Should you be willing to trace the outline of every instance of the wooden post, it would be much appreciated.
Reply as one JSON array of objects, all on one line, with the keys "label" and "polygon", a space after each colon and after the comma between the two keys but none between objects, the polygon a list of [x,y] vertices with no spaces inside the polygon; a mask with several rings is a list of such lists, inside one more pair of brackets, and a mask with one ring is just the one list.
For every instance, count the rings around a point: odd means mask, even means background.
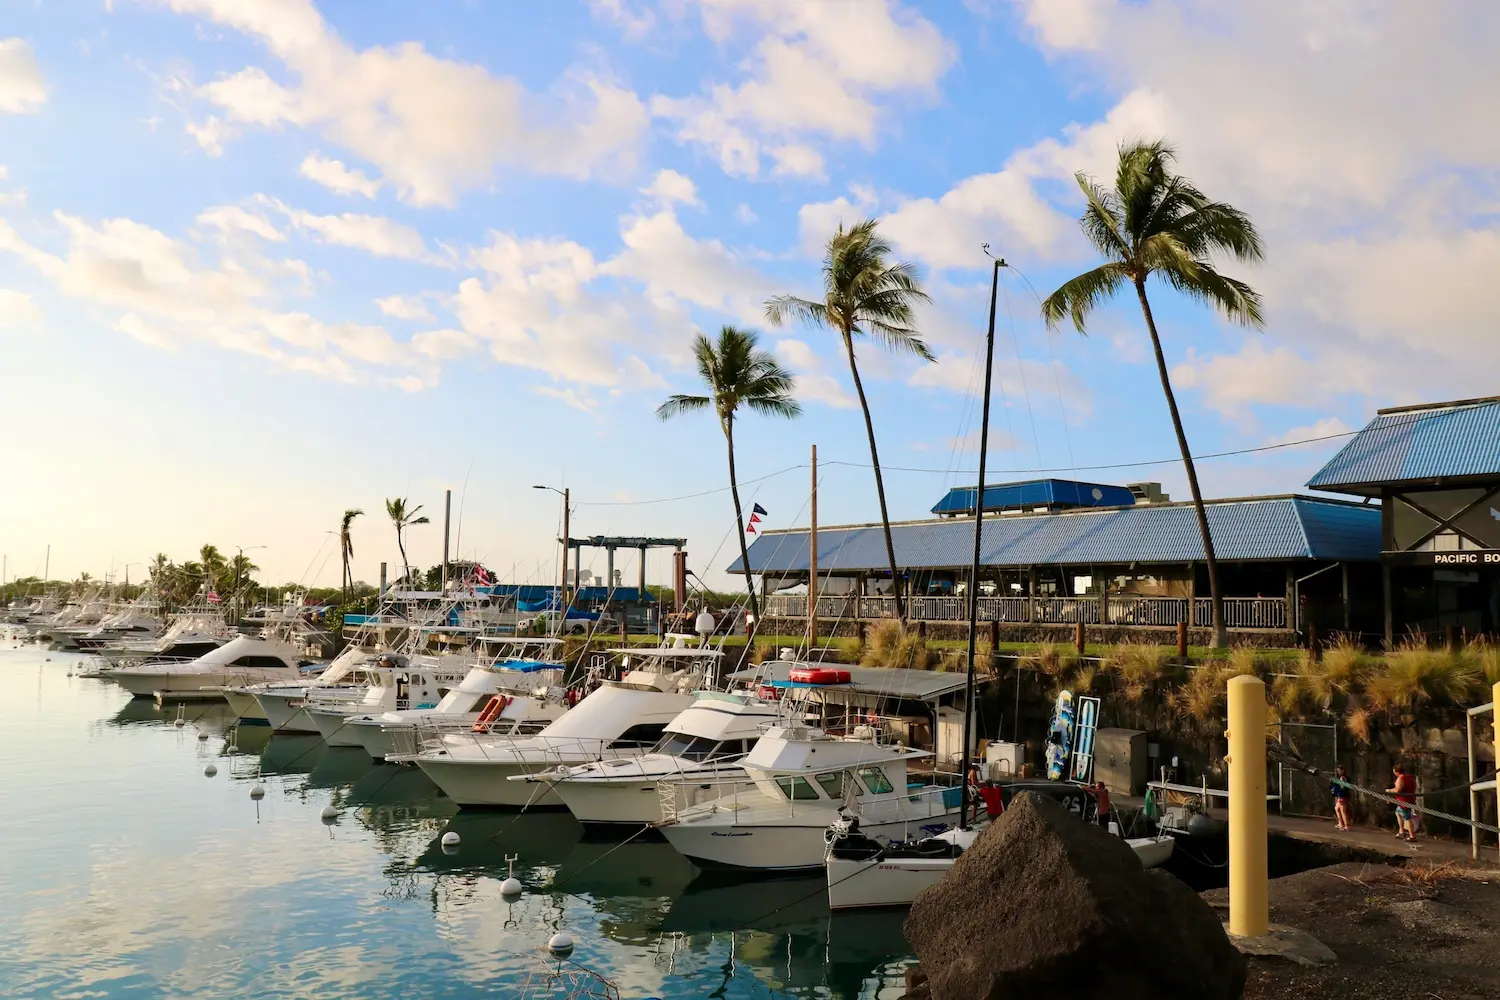
[{"label": "wooden post", "polygon": [[1027,619],[1028,623],[1035,623],[1036,617],[1035,597],[1037,581],[1035,567],[1031,566],[1027,568],[1028,590],[1028,615]]},{"label": "wooden post", "polygon": [[1392,581],[1389,564],[1383,564],[1381,569],[1382,577],[1385,644],[1388,650],[1394,648],[1393,635]]},{"label": "wooden post", "polygon": [[1075,645],[1077,653],[1081,658],[1084,654],[1085,650],[1086,629],[1083,620],[1078,620],[1075,625]]},{"label": "wooden post", "polygon": [[998,620],[992,618],[989,622],[989,638],[991,649],[992,663],[994,656],[998,653],[1000,642],[1000,629]]},{"label": "wooden post", "polygon": [[925,642],[927,637],[927,623],[924,619],[917,622],[917,628],[918,636],[921,641]]},{"label": "wooden post", "polygon": [[1343,606],[1343,627],[1346,632],[1351,629],[1351,609],[1349,587],[1349,568],[1348,563],[1341,563],[1341,586]]},{"label": "wooden post", "polygon": [[1186,620],[1179,619],[1177,626],[1177,654],[1179,659],[1182,663],[1186,663],[1188,656],[1188,629]]}]

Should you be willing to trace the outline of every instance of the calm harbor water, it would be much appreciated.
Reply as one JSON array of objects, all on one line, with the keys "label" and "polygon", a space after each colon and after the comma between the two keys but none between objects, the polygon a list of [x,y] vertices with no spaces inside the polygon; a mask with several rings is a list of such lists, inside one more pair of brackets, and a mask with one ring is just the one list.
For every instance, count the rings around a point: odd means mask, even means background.
[{"label": "calm harbor water", "polygon": [[[5,802],[0,817],[0,995],[7,997],[455,998],[604,996],[593,973],[616,984],[620,998],[783,997],[890,1000],[900,997],[907,952],[899,914],[830,915],[816,879],[729,883],[705,881],[664,842],[588,839],[567,813],[460,813],[415,769],[373,764],[362,750],[326,749],[315,737],[273,736],[262,726],[233,731],[224,705],[187,705],[185,726],[173,726],[177,708],[160,710],[107,682],[70,676],[76,656],[0,647],[0,690],[4,691],[0,757]],[[556,928],[572,934],[579,946],[562,970],[539,951]],[[528,891],[514,904],[500,896],[509,854]],[[437,841],[449,829],[463,838],[456,854],[444,854]],[[331,826],[319,820],[329,803],[344,811]],[[258,803],[248,793],[258,779],[267,793]]]}]

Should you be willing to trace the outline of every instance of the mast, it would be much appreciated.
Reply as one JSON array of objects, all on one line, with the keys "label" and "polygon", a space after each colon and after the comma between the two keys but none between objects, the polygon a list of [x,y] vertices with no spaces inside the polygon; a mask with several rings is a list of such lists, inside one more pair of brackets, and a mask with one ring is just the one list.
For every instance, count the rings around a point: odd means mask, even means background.
[{"label": "mast", "polygon": [[817,623],[816,619],[819,575],[818,564],[817,523],[817,490],[818,484],[817,461],[817,447],[814,443],[811,447],[810,469],[811,467],[810,493],[809,578],[807,614],[807,657],[811,661],[813,648],[817,640]]},{"label": "mast", "polygon": [[961,778],[963,793],[961,812],[961,828],[969,828],[972,798],[968,781],[969,757],[971,751],[975,710],[977,626],[979,594],[979,572],[981,557],[983,499],[992,377],[994,335],[999,269],[1005,265],[1003,259],[996,258],[993,265],[991,298],[986,341],[985,374],[981,417],[978,476],[975,494],[973,553],[969,577],[968,652],[965,691],[965,709],[961,753]]},{"label": "mast", "polygon": [[445,491],[445,504],[443,538],[443,553],[440,578],[440,591],[446,597],[449,572],[449,549],[451,510],[451,489]]}]

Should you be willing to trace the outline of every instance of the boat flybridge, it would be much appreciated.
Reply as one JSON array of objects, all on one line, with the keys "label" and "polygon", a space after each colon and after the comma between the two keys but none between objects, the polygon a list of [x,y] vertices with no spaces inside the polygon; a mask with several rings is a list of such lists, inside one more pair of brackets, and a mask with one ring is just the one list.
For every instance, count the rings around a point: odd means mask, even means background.
[{"label": "boat flybridge", "polygon": [[351,706],[358,702],[380,669],[379,660],[381,653],[349,645],[314,679],[246,685],[226,688],[226,698],[243,721],[255,722],[262,719],[276,732],[315,734],[319,731],[305,710],[310,697],[325,701],[342,697]]},{"label": "boat flybridge", "polygon": [[480,659],[455,687],[450,688],[434,708],[409,707],[372,714],[356,714],[345,719],[345,731],[379,761],[394,755],[404,762],[447,733],[464,731],[501,736],[533,736],[568,711],[563,682],[566,667],[561,639],[508,637],[480,637]]},{"label": "boat flybridge", "polygon": [[737,782],[750,782],[740,763],[766,729],[784,714],[780,705],[747,691],[698,691],[693,702],[667,726],[660,742],[649,752],[639,756],[619,757],[569,768],[566,772],[510,779],[553,783],[553,791],[582,824],[660,824],[664,812],[677,812],[729,792]]},{"label": "boat flybridge", "polygon": [[714,677],[723,654],[717,649],[687,645],[697,637],[670,634],[662,647],[612,649],[620,658],[620,679],[597,681],[599,686],[556,721],[532,737],[468,733],[446,735],[440,744],[417,755],[414,762],[458,805],[501,807],[562,806],[552,783],[509,782],[511,776],[539,775],[602,760],[643,755],[658,744],[667,726],[693,702],[694,693]]},{"label": "boat flybridge", "polygon": [[[733,781],[724,794],[663,816],[661,831],[675,849],[701,867],[785,871],[819,869],[824,866],[826,830],[844,812],[859,815],[862,829],[874,836],[904,840],[940,832],[959,822],[962,792],[955,775],[908,769],[912,763],[931,760],[932,753],[886,741],[883,720],[866,718],[842,736],[803,723],[797,710],[767,730],[741,762],[751,785]],[[848,684],[848,672],[810,665],[790,671],[793,685],[834,689]]]},{"label": "boat flybridge", "polygon": [[80,650],[90,652],[116,647],[126,642],[152,640],[162,632],[162,623],[158,615],[160,609],[157,602],[133,602],[99,623],[95,628],[74,636],[73,641]]},{"label": "boat flybridge", "polygon": [[280,640],[241,636],[211,650],[199,657],[183,662],[147,661],[118,668],[105,675],[138,698],[156,695],[220,698],[224,694],[217,689],[227,685],[276,680],[292,680],[302,676],[303,662],[296,648]]},{"label": "boat flybridge", "polygon": [[358,717],[368,717],[388,711],[435,708],[451,685],[459,681],[451,664],[445,665],[441,661],[457,658],[387,653],[377,659],[377,669],[369,673],[370,682],[358,700],[353,703],[342,697],[327,699],[315,694],[307,700],[306,713],[327,745],[341,747],[362,747],[361,742],[348,726],[346,720]]},{"label": "boat flybridge", "polygon": [[142,640],[124,640],[114,647],[99,648],[94,651],[115,667],[133,663],[168,663],[194,660],[233,640],[237,634],[226,625],[218,611],[188,611],[178,615],[167,630],[159,638]]}]

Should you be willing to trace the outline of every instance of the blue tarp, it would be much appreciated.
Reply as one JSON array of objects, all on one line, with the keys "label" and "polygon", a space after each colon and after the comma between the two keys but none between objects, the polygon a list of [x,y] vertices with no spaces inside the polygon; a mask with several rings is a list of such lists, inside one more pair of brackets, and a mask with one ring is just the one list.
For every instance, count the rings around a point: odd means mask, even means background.
[{"label": "blue tarp", "polygon": [[516,660],[496,664],[504,669],[514,670],[525,673],[530,673],[554,669],[559,669],[562,665],[555,662],[528,660]]}]

